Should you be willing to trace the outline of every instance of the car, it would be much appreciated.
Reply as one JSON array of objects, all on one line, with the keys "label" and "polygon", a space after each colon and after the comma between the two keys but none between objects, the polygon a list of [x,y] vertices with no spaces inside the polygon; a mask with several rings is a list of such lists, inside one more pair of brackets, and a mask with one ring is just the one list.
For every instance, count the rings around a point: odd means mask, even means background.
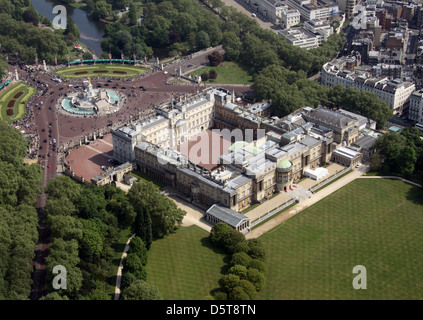
[{"label": "car", "polygon": [[79,88],[79,85],[75,85],[74,88],[77,89]]},{"label": "car", "polygon": [[68,87],[73,87],[73,84],[68,84]]},{"label": "car", "polygon": [[52,137],[52,133],[49,133],[49,137]]},{"label": "car", "polygon": [[192,64],[188,64],[187,67],[192,67],[193,65]]},{"label": "car", "polygon": [[[62,87],[60,88],[59,89],[59,90],[63,90],[65,88]],[[71,86],[70,84],[69,86]]]},{"label": "car", "polygon": [[354,167],[358,168],[362,166],[362,165],[363,164],[359,163]]},{"label": "car", "polygon": [[49,122],[49,126],[52,126],[52,122]]},{"label": "car", "polygon": [[50,133],[52,133],[52,129],[50,127],[49,132]]},{"label": "car", "polygon": [[52,143],[51,139],[49,142],[50,146]]},{"label": "car", "polygon": [[43,146],[41,145],[40,144],[39,149],[43,149]]},{"label": "car", "polygon": [[42,128],[42,132],[45,132],[45,128]]},{"label": "car", "polygon": [[45,158],[46,157],[44,153],[42,156],[42,158]]},{"label": "car", "polygon": [[164,71],[164,74],[168,74],[168,71]]},{"label": "car", "polygon": [[114,89],[118,88],[116,86],[112,86],[113,90]]},{"label": "car", "polygon": [[132,89],[133,89],[137,88],[134,86],[129,87]]},{"label": "car", "polygon": [[48,153],[48,157],[51,157],[51,153]]},{"label": "car", "polygon": [[49,110],[52,110],[52,106],[49,106]]},{"label": "car", "polygon": [[254,13],[252,13],[252,17],[256,17],[258,16]]},{"label": "car", "polygon": [[48,165],[47,168],[50,168],[52,166]]},{"label": "car", "polygon": [[47,139],[44,139],[43,142],[46,143],[47,141]]},{"label": "car", "polygon": [[53,147],[52,150],[55,151],[56,149],[56,147]]},{"label": "car", "polygon": [[104,86],[109,86],[109,84],[107,83],[105,83]]},{"label": "car", "polygon": [[124,86],[122,86],[121,89],[126,89],[126,87]]},{"label": "car", "polygon": [[103,83],[101,82],[97,82],[97,85],[101,85]]},{"label": "car", "polygon": [[41,110],[41,107],[39,105],[38,110]]},{"label": "car", "polygon": [[112,82],[112,80],[110,79],[108,79],[107,82]]}]

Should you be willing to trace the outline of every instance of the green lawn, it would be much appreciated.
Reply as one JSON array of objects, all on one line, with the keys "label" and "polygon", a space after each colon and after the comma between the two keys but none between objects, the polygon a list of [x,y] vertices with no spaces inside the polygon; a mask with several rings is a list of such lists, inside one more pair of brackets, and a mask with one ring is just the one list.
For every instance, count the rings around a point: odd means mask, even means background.
[{"label": "green lawn", "polygon": [[[116,78],[125,77],[133,77],[143,73],[148,70],[139,66],[116,64],[98,64],[94,65],[82,65],[63,68],[55,72],[59,75],[66,78],[76,78],[99,77],[118,77]],[[106,71],[102,73],[93,72],[96,71]],[[126,73],[116,73],[113,71],[124,72]],[[82,72],[88,72],[86,73],[80,73]]]},{"label": "green lawn", "polygon": [[[423,299],[423,190],[397,180],[375,179],[357,179],[261,237],[267,250],[266,273],[266,284],[258,298],[271,300],[280,299]],[[352,272],[355,265],[364,265],[367,270],[367,290],[355,290],[351,284],[355,276]]]},{"label": "green lawn", "polygon": [[[0,94],[0,119],[8,122],[15,121],[21,119],[25,115],[26,111],[26,103],[33,94],[35,94],[36,88],[28,86],[22,82],[19,82],[12,85],[9,85],[7,89],[3,89]],[[9,102],[15,100],[13,108],[8,108]],[[13,115],[7,115],[7,109],[13,109]],[[19,98],[15,98],[16,94],[20,94]]]},{"label": "green lawn", "polygon": [[144,173],[139,170],[135,170],[130,173],[130,174],[135,177],[140,181],[149,181],[156,185],[160,190],[164,190],[163,189],[166,185],[158,180],[151,177]]},{"label": "green lawn", "polygon": [[154,241],[148,253],[147,274],[147,282],[157,286],[163,299],[170,300],[190,300],[201,299],[206,296],[210,295],[210,291],[219,288],[218,281],[222,276],[221,270],[225,265],[224,259],[226,254],[213,248],[208,239],[209,233],[195,226],[186,228],[181,226],[175,233]]},{"label": "green lawn", "polygon": [[222,65],[213,67],[214,66],[207,66],[199,69],[191,73],[190,73],[193,77],[196,75],[201,75],[204,71],[208,72],[213,69],[218,73],[217,79],[213,80],[208,80],[204,83],[229,84],[252,84],[253,80],[252,76],[248,74],[248,72],[234,62],[223,62]]}]

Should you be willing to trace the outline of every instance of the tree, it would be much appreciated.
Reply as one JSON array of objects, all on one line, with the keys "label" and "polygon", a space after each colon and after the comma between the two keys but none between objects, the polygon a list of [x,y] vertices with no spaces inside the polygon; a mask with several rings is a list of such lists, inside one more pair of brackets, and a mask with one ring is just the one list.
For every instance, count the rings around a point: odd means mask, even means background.
[{"label": "tree", "polygon": [[34,15],[32,11],[28,10],[25,10],[22,15],[22,17],[23,21],[27,23],[31,23],[35,26],[38,26],[38,20],[35,15]]},{"label": "tree", "polygon": [[148,250],[150,247],[153,239],[152,232],[152,225],[150,209],[147,207],[139,207],[138,210],[134,223],[134,232],[145,244]]},{"label": "tree", "polygon": [[[161,237],[175,231],[181,223],[186,212],[178,208],[174,202],[162,195],[156,187],[150,182],[141,182],[133,185],[128,193],[128,199],[137,211],[141,208],[149,207],[151,213],[152,233],[153,237]],[[145,244],[149,244],[147,240]]]},{"label": "tree", "polygon": [[126,273],[128,272],[133,274],[137,279],[142,280],[146,280],[147,275],[141,259],[137,254],[133,253],[129,253],[125,259],[123,261],[123,272]]},{"label": "tree", "polygon": [[210,39],[208,34],[204,31],[199,31],[196,36],[196,46],[198,50],[204,49],[209,47],[210,45]]},{"label": "tree", "polygon": [[243,289],[243,290],[248,296],[250,300],[254,300],[257,295],[256,287],[250,282],[246,280],[240,280],[239,284],[238,286]]},{"label": "tree", "polygon": [[136,276],[129,272],[125,272],[122,276],[121,281],[121,288],[120,286],[121,291],[122,291],[128,287],[137,280]]},{"label": "tree", "polygon": [[231,290],[228,295],[228,300],[248,300],[250,299],[249,295],[245,292],[243,288],[239,286],[237,286]]},{"label": "tree", "polygon": [[265,266],[264,262],[256,259],[253,259],[248,265],[248,269],[257,269],[259,272],[264,273],[265,271]]},{"label": "tree", "polygon": [[235,32],[224,32],[223,34],[222,41],[222,45],[225,50],[225,59],[231,61],[237,61],[240,55],[242,44],[241,40]]},{"label": "tree", "polygon": [[103,0],[102,0],[95,3],[95,7],[92,15],[97,20],[105,18],[111,14],[112,10],[112,5]]},{"label": "tree", "polygon": [[249,256],[253,259],[264,261],[266,257],[266,254],[265,249],[261,240],[259,239],[250,239],[246,241],[249,248],[248,252]]},{"label": "tree", "polygon": [[65,215],[55,215],[47,217],[51,232],[51,236],[54,238],[61,238],[67,241],[74,239],[78,240],[82,240],[83,230],[83,225],[80,220],[74,217]]},{"label": "tree", "polygon": [[239,276],[240,279],[245,279],[247,274],[247,269],[245,266],[241,265],[233,265],[228,271],[229,274],[233,274]]},{"label": "tree", "polygon": [[247,274],[247,276],[245,280],[247,280],[252,283],[255,287],[257,292],[261,290],[264,284],[265,278],[264,280],[264,275],[257,270],[255,269],[248,269]]},{"label": "tree", "polygon": [[214,225],[211,230],[210,236],[209,236],[211,241],[215,246],[219,247],[223,247],[225,243],[224,241],[224,237],[227,233],[231,232],[232,228],[227,224],[222,222],[219,222]]},{"label": "tree", "polygon": [[217,66],[221,64],[223,60],[223,56],[222,55],[219,51],[215,50],[210,54],[208,56],[209,61],[211,66]]},{"label": "tree", "polygon": [[237,265],[245,266],[246,267],[251,263],[252,259],[249,255],[244,252],[233,253],[230,263],[230,265],[234,266]]},{"label": "tree", "polygon": [[203,71],[205,72],[202,72],[200,76],[201,76],[201,80],[203,81],[207,81],[209,78],[209,73],[207,71]]},{"label": "tree", "polygon": [[212,69],[209,71],[209,75],[210,79],[217,79],[218,74],[217,73],[214,69]]},{"label": "tree", "polygon": [[219,283],[221,287],[227,293],[231,292],[234,288],[238,286],[240,282],[240,279],[238,275],[230,274],[226,275],[224,275],[219,281]]},{"label": "tree", "polygon": [[84,53],[83,54],[82,58],[85,60],[89,60],[93,59],[93,55],[88,51],[87,51]]},{"label": "tree", "polygon": [[136,280],[138,281],[133,282],[130,286],[123,290],[122,295],[123,300],[161,300],[161,295],[160,297],[159,291],[157,287],[146,282],[141,280]]},{"label": "tree", "polygon": [[147,249],[144,243],[140,237],[133,237],[131,241],[129,246],[128,255],[129,253],[133,253],[135,254],[140,258],[143,265],[145,266],[147,262]]},{"label": "tree", "polygon": [[136,7],[133,1],[131,1],[129,7],[129,25],[132,26],[136,25],[137,21],[137,14]]}]

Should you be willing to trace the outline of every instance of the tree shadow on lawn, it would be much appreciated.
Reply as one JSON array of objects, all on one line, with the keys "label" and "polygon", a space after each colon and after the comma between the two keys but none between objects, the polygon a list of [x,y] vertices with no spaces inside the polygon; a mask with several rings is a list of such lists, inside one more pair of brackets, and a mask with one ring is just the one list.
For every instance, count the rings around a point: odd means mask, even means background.
[{"label": "tree shadow on lawn", "polygon": [[407,200],[408,200],[415,204],[419,205],[423,205],[423,188],[418,187],[416,186],[412,186],[412,188],[410,188],[406,195]]}]

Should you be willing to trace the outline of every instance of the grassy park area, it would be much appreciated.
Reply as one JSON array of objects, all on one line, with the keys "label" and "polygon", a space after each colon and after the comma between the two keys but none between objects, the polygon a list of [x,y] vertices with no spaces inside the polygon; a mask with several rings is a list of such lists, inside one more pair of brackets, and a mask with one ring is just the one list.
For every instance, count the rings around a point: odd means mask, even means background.
[{"label": "grassy park area", "polygon": [[225,61],[219,66],[207,66],[199,69],[189,74],[194,77],[197,75],[201,75],[204,71],[208,72],[211,70],[215,70],[217,73],[217,78],[213,80],[211,79],[203,82],[205,83],[228,84],[244,84],[249,85],[253,83],[253,79],[251,75],[249,75],[247,71],[234,62],[229,62]]},{"label": "grassy park area", "polygon": [[[357,179],[349,184],[260,237],[264,244],[267,252],[265,284],[257,299],[275,300],[284,299],[423,299],[423,232],[423,190],[398,180],[376,179]],[[222,276],[225,254],[212,247],[208,239],[208,232],[193,226],[188,228],[182,227],[173,234],[154,241],[148,254],[147,281],[159,287],[163,299],[201,299],[218,287],[218,281]],[[356,265],[365,265],[367,272],[367,290],[355,290],[351,284],[355,276],[352,271]]]},{"label": "grassy park area", "polygon": [[176,232],[161,239],[154,241],[148,253],[148,262],[146,267],[147,275],[147,282],[157,286],[163,299],[191,300],[200,299],[210,294],[210,291],[219,287],[218,281],[222,276],[221,270],[225,264],[224,259],[226,254],[215,249],[209,241],[208,237],[209,233],[195,226],[189,227],[182,227]]},{"label": "grassy park area", "polygon": [[[421,189],[396,180],[376,179],[357,179],[261,237],[267,251],[267,258],[266,284],[258,299],[423,299],[423,243],[423,193]],[[352,285],[353,278],[357,275],[351,272],[356,265],[364,265],[367,270],[367,290],[355,290]]]},{"label": "grassy park area", "polygon": [[137,76],[147,71],[147,69],[138,66],[118,64],[97,64],[95,65],[83,65],[68,67],[56,71],[57,74],[63,77],[68,78],[75,78],[98,77],[132,77]]},{"label": "grassy park area", "polygon": [[26,103],[33,94],[35,94],[36,88],[28,86],[22,82],[18,82],[10,86],[6,89],[3,89],[0,94],[0,119],[9,122],[15,121],[20,119],[25,116],[26,110]]}]

